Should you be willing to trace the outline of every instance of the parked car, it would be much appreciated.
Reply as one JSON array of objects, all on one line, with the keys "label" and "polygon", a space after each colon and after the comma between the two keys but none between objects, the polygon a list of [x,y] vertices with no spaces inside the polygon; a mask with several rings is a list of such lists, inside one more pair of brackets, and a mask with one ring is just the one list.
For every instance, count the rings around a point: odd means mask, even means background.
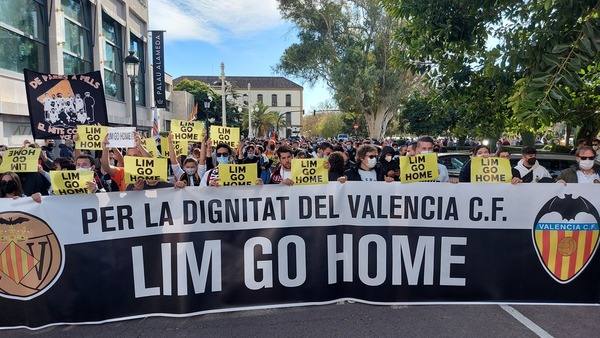
[{"label": "parked car", "polygon": [[[538,162],[548,170],[553,178],[556,179],[559,175],[561,171],[577,164],[575,155],[556,153],[538,152],[537,156]],[[454,153],[438,153],[438,162],[446,166],[448,170],[450,177],[458,177],[462,168],[469,159],[471,154],[456,152]],[[511,154],[510,159],[511,167],[515,167],[521,158],[521,154]],[[599,161],[596,162],[600,165]]]},{"label": "parked car", "polygon": [[448,170],[449,176],[458,178],[461,170],[464,165],[470,158],[470,153],[462,152],[455,152],[451,153],[438,153],[438,163],[445,165]]},{"label": "parked car", "polygon": [[349,139],[349,138],[348,134],[338,134],[337,139],[338,141],[342,141],[342,142],[350,140]]},{"label": "parked car", "polygon": [[[537,157],[539,163],[548,170],[552,177],[555,179],[558,177],[561,171],[570,167],[577,164],[575,155],[552,153],[538,152]],[[516,166],[518,162],[522,157],[520,154],[511,154],[510,161],[512,167]]]}]

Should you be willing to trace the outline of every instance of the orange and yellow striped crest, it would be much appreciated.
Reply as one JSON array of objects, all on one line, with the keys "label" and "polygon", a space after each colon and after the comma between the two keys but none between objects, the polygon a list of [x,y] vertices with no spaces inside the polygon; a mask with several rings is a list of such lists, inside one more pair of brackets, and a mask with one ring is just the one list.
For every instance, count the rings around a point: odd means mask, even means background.
[{"label": "orange and yellow striped crest", "polygon": [[536,218],[533,229],[533,241],[540,260],[547,272],[557,281],[564,284],[570,282],[583,271],[596,252],[598,245],[598,240],[600,232],[598,211],[590,202],[581,197],[574,199],[569,194],[564,198],[555,197],[546,203]]},{"label": "orange and yellow striped crest", "polygon": [[0,254],[0,271],[18,284],[39,262],[38,260],[18,245],[13,241],[11,241]]}]

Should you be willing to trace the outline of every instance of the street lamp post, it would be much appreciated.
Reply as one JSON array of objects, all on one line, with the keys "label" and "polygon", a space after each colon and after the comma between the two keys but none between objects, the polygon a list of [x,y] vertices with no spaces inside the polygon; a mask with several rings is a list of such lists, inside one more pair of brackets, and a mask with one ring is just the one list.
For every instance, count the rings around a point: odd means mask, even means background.
[{"label": "street lamp post", "polygon": [[220,78],[221,82],[222,104],[222,126],[226,128],[226,94],[225,73],[225,67],[223,62],[221,62],[221,74]]},{"label": "street lamp post", "polygon": [[249,117],[248,118],[248,128],[249,126],[248,138],[251,139],[255,136],[253,134],[252,122],[253,112],[251,108],[250,97],[251,97],[250,93],[251,89],[251,83],[248,83],[247,88],[247,94],[248,98],[247,103]]},{"label": "street lamp post", "polygon": [[126,68],[127,74],[130,79],[131,92],[132,114],[132,126],[137,128],[137,122],[136,99],[135,91],[136,83],[136,79],[138,72],[140,62],[139,58],[135,56],[135,51],[129,51],[129,55],[124,59],[124,63],[126,64]]},{"label": "street lamp post", "polygon": [[209,124],[209,113],[212,101],[212,97],[210,96],[208,96],[203,102],[203,107],[204,105],[206,119],[205,120],[205,129],[208,130]]}]

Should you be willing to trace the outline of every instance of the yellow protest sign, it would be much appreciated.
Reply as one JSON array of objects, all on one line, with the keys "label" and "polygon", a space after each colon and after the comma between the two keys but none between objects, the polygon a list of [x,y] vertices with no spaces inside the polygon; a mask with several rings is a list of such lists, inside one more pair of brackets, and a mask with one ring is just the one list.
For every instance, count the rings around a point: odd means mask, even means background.
[{"label": "yellow protest sign", "polygon": [[11,148],[4,152],[2,163],[0,165],[0,173],[11,172],[38,172],[38,160],[40,156],[41,152],[41,148],[30,148]]},{"label": "yellow protest sign", "polygon": [[202,142],[204,137],[204,123],[199,121],[191,121],[175,120],[171,120],[171,131],[173,135],[173,141],[184,141],[196,143]]},{"label": "yellow protest sign", "polygon": [[167,181],[167,158],[157,158],[139,157],[125,156],[124,160],[125,180],[126,185],[134,183],[139,179],[155,181]]},{"label": "yellow protest sign", "polygon": [[67,170],[65,171],[50,171],[50,175],[53,192],[56,195],[86,194],[92,193],[87,187],[87,183],[94,180],[94,171],[86,171],[80,170],[76,171],[72,170]]},{"label": "yellow protest sign", "polygon": [[[177,142],[173,141],[173,145],[176,156],[183,155],[181,154],[186,154],[187,156],[188,146],[188,142],[184,140],[181,140]],[[163,157],[169,157],[169,153],[168,138],[166,137],[161,136],[160,141],[161,146],[161,150]]]},{"label": "yellow protest sign", "polygon": [[249,164],[223,164],[219,165],[219,181],[222,186],[255,185],[258,177],[257,172],[257,167],[258,168],[256,163],[251,163]]},{"label": "yellow protest sign", "polygon": [[102,150],[102,144],[108,132],[108,127],[104,126],[90,125],[77,125],[77,133],[78,139],[75,145],[76,149],[83,150]]},{"label": "yellow protest sign", "polygon": [[328,184],[328,170],[326,166],[327,159],[293,159],[291,169],[293,182],[297,185],[307,185]]},{"label": "yellow protest sign", "polygon": [[512,179],[512,171],[509,159],[504,158],[492,157],[485,158],[483,157],[471,157],[471,183],[510,183]]},{"label": "yellow protest sign", "polygon": [[400,181],[403,183],[430,181],[434,181],[438,178],[439,174],[437,159],[437,154],[433,153],[423,154],[412,156],[400,156]]},{"label": "yellow protest sign", "polygon": [[141,140],[141,144],[148,152],[151,156],[152,157],[157,157],[160,155],[157,146],[156,140],[153,138],[142,138]]},{"label": "yellow protest sign", "polygon": [[240,132],[239,128],[235,127],[231,127],[211,126],[210,129],[210,138],[214,146],[220,143],[228,144],[232,148],[236,148],[240,140]]}]

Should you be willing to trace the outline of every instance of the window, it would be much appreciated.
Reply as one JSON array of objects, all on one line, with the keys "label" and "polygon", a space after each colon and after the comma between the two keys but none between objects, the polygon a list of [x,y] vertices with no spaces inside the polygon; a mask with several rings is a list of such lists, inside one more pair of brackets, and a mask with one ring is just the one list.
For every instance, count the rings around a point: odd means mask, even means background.
[{"label": "window", "polygon": [[105,13],[103,13],[102,20],[102,28],[105,41],[104,52],[105,50],[104,61],[104,79],[105,93],[110,97],[123,101],[123,60],[121,26],[113,19]]},{"label": "window", "polygon": [[21,73],[25,68],[41,72],[48,72],[48,36],[47,11],[47,5],[45,0],[0,0],[0,68],[9,70]]},{"label": "window", "polygon": [[145,81],[146,77],[145,70],[145,62],[146,64],[144,49],[144,44],[142,40],[134,35],[130,33],[130,51],[134,51],[136,56],[140,59],[138,74],[136,78],[135,97],[135,101],[137,105],[144,106],[146,105],[145,94]]},{"label": "window", "polygon": [[262,94],[258,94],[257,97],[257,103],[263,104],[263,96]]},{"label": "window", "polygon": [[166,106],[165,110],[167,111],[171,111],[171,101],[167,100],[164,102],[166,102]]},{"label": "window", "polygon": [[291,107],[292,105],[292,101],[291,94],[286,94],[285,99],[285,106],[287,107]]},{"label": "window", "polygon": [[65,42],[63,51],[64,67],[64,74],[74,74],[90,72],[93,68],[92,61],[92,54],[90,24],[90,5],[89,1],[71,0],[62,0],[62,6],[64,13],[64,24]]},{"label": "window", "polygon": [[272,94],[271,106],[273,107],[277,107],[277,94]]}]

